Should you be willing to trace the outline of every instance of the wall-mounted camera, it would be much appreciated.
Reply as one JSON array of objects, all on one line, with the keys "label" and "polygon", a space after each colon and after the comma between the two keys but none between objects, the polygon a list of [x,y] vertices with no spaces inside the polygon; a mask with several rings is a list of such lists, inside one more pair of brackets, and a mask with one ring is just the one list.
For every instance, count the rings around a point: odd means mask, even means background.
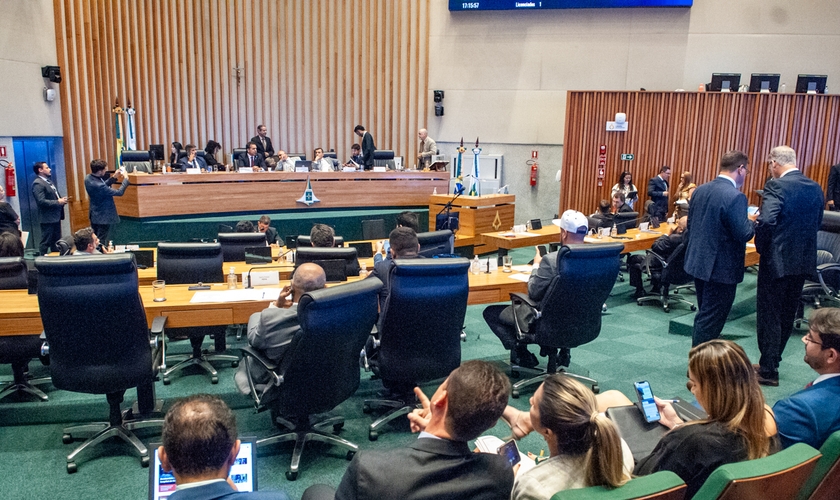
[{"label": "wall-mounted camera", "polygon": [[62,80],[59,66],[45,66],[41,68],[42,77],[47,78],[50,82],[57,83],[61,83]]}]

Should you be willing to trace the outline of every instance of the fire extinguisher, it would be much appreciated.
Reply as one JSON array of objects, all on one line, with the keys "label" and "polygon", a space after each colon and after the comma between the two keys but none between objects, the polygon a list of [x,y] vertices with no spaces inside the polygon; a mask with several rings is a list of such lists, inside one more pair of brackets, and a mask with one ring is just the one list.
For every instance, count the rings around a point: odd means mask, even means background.
[{"label": "fire extinguisher", "polygon": [[536,186],[537,181],[538,169],[538,163],[535,161],[529,161],[530,167],[530,185],[532,186]]},{"label": "fire extinguisher", "polygon": [[15,185],[15,171],[14,166],[10,163],[4,160],[1,161],[5,164],[5,190],[7,196],[16,196]]}]

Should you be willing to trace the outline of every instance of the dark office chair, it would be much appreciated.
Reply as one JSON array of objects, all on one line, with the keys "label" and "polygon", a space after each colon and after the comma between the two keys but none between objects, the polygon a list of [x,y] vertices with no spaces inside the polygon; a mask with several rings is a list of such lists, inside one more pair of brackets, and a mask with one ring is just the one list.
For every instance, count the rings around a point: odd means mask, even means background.
[{"label": "dark office chair", "polygon": [[226,224],[221,224],[221,222],[218,226],[218,233],[216,234],[225,233],[230,233],[234,232],[234,227]]},{"label": "dark office chair", "polygon": [[[53,383],[56,388],[75,392],[106,395],[110,409],[109,422],[72,426],[64,429],[64,444],[72,442],[74,434],[95,434],[67,457],[67,472],[76,472],[76,457],[82,451],[110,437],[117,436],[134,447],[144,467],[149,465],[149,450],[131,431],[141,428],[162,426],[162,419],[135,419],[130,409],[121,413],[120,406],[126,390],[137,387],[138,403],[141,415],[158,409],[154,397],[154,382],[160,358],[158,350],[162,321],[156,321],[151,336],[145,312],[138,290],[138,275],[133,255],[129,254],[38,258],[34,263],[39,272],[38,298],[46,341],[44,349],[49,356]],[[103,308],[103,304],[119,304],[118,308]]]},{"label": "dark office chair", "polygon": [[[14,380],[0,387],[0,399],[15,393],[32,395],[44,401],[48,401],[48,396],[34,385],[50,382],[50,377],[31,379],[28,375],[28,362],[39,356],[42,340],[37,336],[27,335],[19,336],[0,336],[0,364],[11,364]],[[0,261],[0,290],[28,289],[27,267],[23,257],[2,257]]]},{"label": "dark office chair", "polygon": [[218,233],[218,241],[221,245],[224,262],[240,262],[245,260],[245,249],[249,247],[266,246],[265,234],[257,232],[255,233],[239,233],[234,232],[230,233]]},{"label": "dark office chair", "polygon": [[[157,278],[170,284],[223,283],[223,257],[220,243],[160,243],[157,248]],[[169,336],[189,337],[192,348],[192,354],[166,357],[164,348],[163,383],[168,386],[171,374],[191,365],[198,365],[209,373],[213,384],[218,383],[218,373],[209,361],[227,361],[236,367],[239,360],[237,356],[221,354],[225,349],[225,326],[206,327],[172,328],[168,331]],[[215,353],[203,353],[201,347],[205,334],[214,334]],[[173,366],[167,367],[168,361],[180,361]]]},{"label": "dark office chair", "polygon": [[60,239],[56,242],[56,246],[54,250],[59,253],[59,256],[64,256],[71,255],[73,250],[74,245],[72,237],[67,237]]},{"label": "dark office chair", "polygon": [[384,239],[388,237],[385,230],[384,219],[375,219],[371,220],[361,220],[362,232],[362,239],[365,240]]},{"label": "dark office chair", "polygon": [[373,340],[374,351],[365,353],[375,374],[381,377],[385,385],[395,398],[364,401],[364,410],[367,414],[374,407],[394,408],[369,426],[369,439],[375,441],[382,426],[393,419],[407,414],[415,408],[415,397],[412,390],[418,383],[445,377],[461,364],[461,332],[464,321],[469,291],[468,272],[470,261],[464,258],[446,259],[396,259],[389,275],[389,296],[382,309],[378,329]]},{"label": "dark office chair", "polygon": [[[299,235],[296,239],[296,247],[312,247],[310,236],[308,235]],[[344,238],[341,236],[334,236],[334,247],[344,247]]]},{"label": "dark office chair", "polygon": [[820,308],[824,299],[840,301],[840,212],[824,211],[822,223],[817,235],[817,267],[813,275],[804,284],[795,323],[797,329],[803,320],[805,305],[812,305],[816,308]]},{"label": "dark office chair", "polygon": [[393,150],[375,150],[373,154],[374,166],[382,166],[394,171],[395,165],[394,159],[395,155]]},{"label": "dark office chair", "polygon": [[[672,285],[676,286],[685,285],[693,281],[693,277],[684,270],[686,243],[681,243],[673,252],[667,260],[652,250],[647,250],[648,259],[645,266],[647,274],[652,277],[659,273],[660,289],[660,295],[641,297],[636,300],[639,306],[649,302],[658,302],[666,313],[670,311],[671,304],[679,303],[688,305],[691,311],[697,311],[695,305],[679,296],[669,295],[669,290]],[[659,262],[660,268],[651,268],[651,262]]]},{"label": "dark office chair", "polygon": [[[249,346],[242,349],[249,377],[249,383],[257,412],[271,409],[273,422],[286,431],[257,441],[258,447],[280,442],[295,441],[295,447],[286,477],[290,480],[297,479],[299,462],[305,444],[309,439],[343,447],[348,450],[348,460],[358,450],[358,446],[335,435],[344,425],[344,417],[332,417],[313,423],[309,417],[330,411],[354,394],[360,384],[359,354],[378,316],[378,292],[383,283],[376,278],[310,292],[299,298],[298,313],[301,329],[295,336],[279,365],[274,364]],[[262,387],[254,384],[250,376],[254,362],[270,372],[272,382]],[[333,433],[325,432],[326,427],[332,427]]]},{"label": "dark office chair", "polygon": [[[517,399],[522,388],[542,382],[548,375],[569,364],[571,348],[593,341],[600,333],[602,308],[614,285],[619,266],[619,256],[623,250],[623,243],[583,244],[562,246],[557,253],[557,273],[553,278],[542,301],[538,304],[522,293],[510,293],[516,319],[517,343],[540,345],[542,355],[548,355],[547,369],[543,371],[522,367],[515,365],[511,367],[512,374],[517,377],[521,369],[540,373],[537,377],[517,382],[512,389],[512,396]],[[572,374],[563,370],[565,374],[591,386],[593,392],[599,393],[598,382],[588,377]]]},{"label": "dark office chair", "polygon": [[448,229],[436,231],[417,233],[418,242],[420,246],[419,255],[429,258],[439,254],[450,255],[454,253],[454,232]]},{"label": "dark office chair", "polygon": [[128,173],[139,172],[153,173],[152,163],[149,151],[133,150],[124,150],[121,154],[121,163]]},{"label": "dark office chair", "polygon": [[238,168],[236,163],[239,157],[243,154],[247,153],[247,149],[245,148],[234,148],[231,153],[232,157],[232,168],[234,171]]}]

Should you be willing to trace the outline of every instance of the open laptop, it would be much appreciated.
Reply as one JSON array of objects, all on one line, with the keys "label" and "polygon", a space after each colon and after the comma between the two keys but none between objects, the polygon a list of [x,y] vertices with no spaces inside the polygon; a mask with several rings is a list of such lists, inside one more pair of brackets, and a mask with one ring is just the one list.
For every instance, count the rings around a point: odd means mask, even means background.
[{"label": "open laptop", "polygon": [[[239,453],[234,464],[231,468],[229,476],[240,492],[252,492],[258,490],[257,475],[257,446],[255,437],[240,437],[241,444]],[[176,482],[173,473],[163,471],[157,451],[161,443],[150,443],[149,452],[152,459],[149,469],[149,500],[164,500],[174,493],[176,488]]]},{"label": "open laptop", "polygon": [[254,247],[245,247],[245,260],[246,264],[266,264],[272,262],[272,249],[268,246],[258,246]]},{"label": "open laptop", "polygon": [[295,172],[307,172],[311,171],[312,167],[312,161],[300,160],[295,161]]}]

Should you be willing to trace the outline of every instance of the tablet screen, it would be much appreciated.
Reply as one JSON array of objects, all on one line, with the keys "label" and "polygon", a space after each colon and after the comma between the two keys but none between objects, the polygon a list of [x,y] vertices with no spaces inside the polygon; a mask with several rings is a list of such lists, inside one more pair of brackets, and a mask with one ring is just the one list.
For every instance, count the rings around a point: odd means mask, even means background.
[{"label": "tablet screen", "polygon": [[[235,462],[231,468],[229,476],[240,492],[248,492],[257,491],[256,467],[255,463],[256,455],[256,444],[254,440],[241,440],[240,450]],[[150,480],[149,495],[149,500],[165,500],[176,491],[176,482],[173,474],[162,469],[157,450],[161,443],[154,443],[149,446],[152,459],[149,469]]]}]

